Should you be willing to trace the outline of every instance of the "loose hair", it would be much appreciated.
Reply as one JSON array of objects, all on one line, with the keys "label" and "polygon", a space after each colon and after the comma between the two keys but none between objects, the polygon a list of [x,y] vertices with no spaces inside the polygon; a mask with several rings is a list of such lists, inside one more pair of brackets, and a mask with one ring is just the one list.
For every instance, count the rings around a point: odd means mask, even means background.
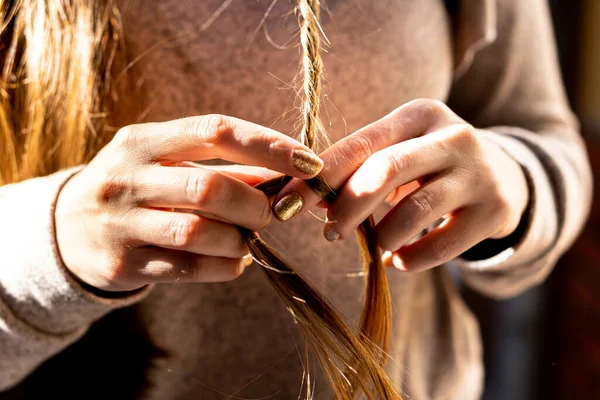
[{"label": "loose hair", "polygon": [[107,104],[111,95],[111,71],[115,54],[119,46],[120,17],[113,0],[96,1],[92,0],[0,0],[0,58],[2,65],[0,84],[0,185],[44,175],[89,161],[110,139],[111,132],[106,129]]},{"label": "loose hair", "polygon": [[[121,45],[121,19],[114,0],[0,0],[0,55],[2,66],[0,85],[0,185],[21,181],[87,162],[110,140],[108,105],[115,95],[111,72]],[[336,399],[350,400],[362,392],[368,399],[399,399],[400,395],[385,370],[391,327],[391,299],[385,270],[373,231],[374,221],[370,216],[356,231],[366,276],[364,302],[359,328],[355,329],[327,299],[289,266],[280,255],[260,238],[258,233],[238,226],[252,254],[302,330],[307,344],[329,382]],[[319,24],[320,7],[319,0],[300,0],[297,7],[301,29],[302,65],[304,95],[302,108],[303,124],[301,139],[312,150],[324,130],[319,118],[323,66],[320,54],[321,28]],[[320,176],[305,182],[327,203],[335,199],[336,193]],[[255,187],[270,196],[278,193],[291,178],[281,177],[261,183]],[[311,385],[306,383],[307,398],[311,397]]]},{"label": "loose hair", "polygon": [[[336,399],[351,400],[361,391],[370,399],[398,399],[400,396],[385,370],[391,325],[391,298],[385,270],[373,230],[374,220],[371,215],[360,226],[356,233],[366,275],[365,295],[359,331],[355,332],[350,325],[322,294],[301,277],[270,247],[255,232],[239,227],[254,258],[263,268],[264,272],[301,328],[308,345],[317,359],[334,392]],[[303,52],[302,60],[304,99],[302,108],[303,124],[301,139],[309,148],[314,149],[323,128],[319,118],[321,90],[321,79],[323,68],[320,50],[319,0],[300,0],[298,6],[301,19],[301,41]],[[327,203],[335,199],[336,193],[322,177],[318,176],[305,182]],[[255,186],[267,194],[277,194],[291,178],[283,176]],[[307,386],[307,399],[310,395],[310,382]]]}]

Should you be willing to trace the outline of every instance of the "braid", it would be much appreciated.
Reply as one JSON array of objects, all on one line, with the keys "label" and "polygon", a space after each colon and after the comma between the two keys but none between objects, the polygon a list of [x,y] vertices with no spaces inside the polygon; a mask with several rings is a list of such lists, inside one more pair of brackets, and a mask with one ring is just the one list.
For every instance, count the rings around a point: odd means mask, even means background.
[{"label": "braid", "polygon": [[[381,347],[384,352],[388,350],[391,316],[391,297],[384,268],[381,262],[381,255],[375,240],[373,230],[374,219],[368,218],[356,232],[362,254],[364,267],[367,277],[365,303],[361,319],[361,327],[373,342]],[[320,53],[320,34],[319,29],[320,9],[319,0],[301,0],[299,6],[300,13],[302,17],[301,30],[301,42],[303,50],[302,64],[303,68],[305,98],[303,104],[303,115],[304,119],[303,138],[306,145],[313,150],[316,145],[317,137],[322,127],[319,116],[321,91],[321,77],[323,70],[323,65]],[[335,198],[335,192],[321,177],[311,179],[309,184],[324,200],[329,201]]]},{"label": "braid", "polygon": [[[262,266],[264,272],[301,328],[309,348],[317,359],[325,376],[331,385],[335,398],[341,400],[352,400],[361,390],[369,400],[382,399],[401,399],[385,370],[391,322],[391,299],[385,271],[381,259],[381,254],[373,233],[374,220],[369,216],[356,232],[367,277],[365,291],[365,301],[361,317],[359,332],[355,332],[350,325],[322,294],[294,271],[277,252],[262,240],[258,234],[242,227],[238,227],[255,260]],[[302,60],[305,96],[302,108],[303,120],[302,141],[311,149],[316,148],[318,135],[323,131],[319,116],[321,90],[322,62],[320,54],[319,0],[299,0],[299,9],[301,17],[301,41],[303,52]],[[305,181],[325,202],[331,202],[337,194],[320,176]],[[292,178],[287,176],[262,182],[255,187],[269,195],[277,194]],[[306,398],[312,398],[311,386],[309,381],[306,386]]]},{"label": "braid", "polygon": [[301,30],[301,43],[303,50],[303,56],[302,60],[304,80],[304,92],[305,96],[302,109],[304,122],[302,141],[311,149],[315,149],[317,140],[317,136],[321,128],[319,116],[321,91],[321,77],[323,69],[321,56],[319,51],[320,47],[319,20],[320,9],[318,0],[301,0],[299,6],[300,13],[302,17]]}]

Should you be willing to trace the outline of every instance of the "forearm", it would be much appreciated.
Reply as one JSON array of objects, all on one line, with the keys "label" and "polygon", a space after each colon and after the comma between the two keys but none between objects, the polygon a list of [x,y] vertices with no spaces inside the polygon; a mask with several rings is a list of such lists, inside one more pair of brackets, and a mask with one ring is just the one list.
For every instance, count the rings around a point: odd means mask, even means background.
[{"label": "forearm", "polygon": [[495,141],[521,165],[528,178],[530,194],[530,207],[524,217],[522,235],[513,243],[501,251],[476,260],[457,260],[465,274],[466,281],[482,292],[495,297],[509,297],[545,279],[558,259],[572,243],[585,222],[590,206],[592,185],[590,168],[582,138],[579,134],[577,121],[569,107],[561,79],[548,4],[545,0],[486,2],[487,15],[497,15],[486,20],[486,45],[477,49],[472,61],[456,80],[448,103],[459,115],[474,125],[489,131],[489,138]]},{"label": "forearm", "polygon": [[3,257],[0,261],[0,355],[0,390],[6,389],[19,381],[46,359],[57,353],[82,336],[91,323],[114,308],[128,305],[140,299],[145,293],[141,293],[122,299],[105,299],[88,292],[73,279],[62,263],[56,244],[54,232],[54,205],[62,184],[77,170],[70,170],[46,177],[6,186],[0,188],[0,253]]}]

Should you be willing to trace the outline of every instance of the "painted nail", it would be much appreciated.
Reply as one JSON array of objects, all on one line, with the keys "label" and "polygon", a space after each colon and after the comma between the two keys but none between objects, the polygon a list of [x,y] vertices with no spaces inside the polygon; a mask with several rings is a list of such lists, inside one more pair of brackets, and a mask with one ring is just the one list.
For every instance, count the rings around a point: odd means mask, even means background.
[{"label": "painted nail", "polygon": [[293,151],[292,164],[296,169],[303,173],[310,175],[315,175],[319,173],[323,167],[323,163],[321,159],[315,154],[311,152],[301,149],[297,149]]},{"label": "painted nail", "polygon": [[250,254],[245,255],[242,260],[243,260],[244,266],[246,267],[250,266],[253,262],[253,258],[252,254],[248,253]]},{"label": "painted nail", "polygon": [[293,192],[286,195],[282,198],[274,205],[273,210],[275,217],[281,221],[286,221],[290,219],[298,213],[302,209],[303,203],[303,199],[297,192]]},{"label": "painted nail", "polygon": [[323,232],[326,239],[331,242],[334,242],[340,239],[340,234],[336,231],[333,228],[333,223],[329,222],[325,224],[324,230]]}]

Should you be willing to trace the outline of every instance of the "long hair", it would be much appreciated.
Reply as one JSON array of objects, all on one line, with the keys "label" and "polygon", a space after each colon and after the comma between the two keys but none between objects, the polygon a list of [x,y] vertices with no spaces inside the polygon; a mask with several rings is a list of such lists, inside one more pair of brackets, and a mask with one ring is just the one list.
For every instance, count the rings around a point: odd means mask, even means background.
[{"label": "long hair", "polygon": [[[259,235],[243,228],[239,228],[256,261],[264,266],[263,270],[301,328],[308,345],[317,359],[337,399],[351,400],[361,391],[370,399],[398,399],[400,396],[385,371],[391,326],[391,298],[386,274],[373,230],[374,221],[371,215],[360,226],[356,233],[360,248],[366,279],[364,301],[359,330],[355,331],[326,298],[301,277],[276,252],[260,239]],[[300,38],[303,51],[302,63],[304,98],[302,109],[303,121],[301,139],[309,148],[314,149],[323,130],[319,117],[323,67],[320,55],[320,37],[321,27],[319,23],[320,8],[319,0],[300,0],[298,6],[301,27]],[[318,176],[305,181],[326,203],[335,199],[336,193],[322,177]],[[283,177],[264,182],[256,187],[268,194],[278,193],[291,178]],[[309,383],[307,387],[307,399],[311,396]]]},{"label": "long hair", "polygon": [[110,96],[112,62],[119,46],[120,16],[112,0],[44,0],[0,0],[0,58],[2,65],[0,84],[0,185],[44,175],[89,161],[110,138],[110,132],[105,129],[108,103]]},{"label": "long hair", "polygon": [[[121,18],[113,0],[0,0],[0,58],[2,62],[2,77],[0,83],[0,185],[44,175],[89,161],[101,147],[110,140],[111,131],[107,129],[109,104],[115,94],[111,74],[120,46]],[[385,272],[373,231],[373,220],[370,216],[357,231],[366,276],[363,312],[359,327],[355,327],[340,315],[328,300],[304,279],[255,233],[243,228],[239,228],[254,257],[302,330],[308,347],[328,380],[337,399],[350,400],[361,392],[371,399],[396,399],[401,398],[385,371],[391,323],[391,300]],[[320,50],[319,0],[299,0],[297,7],[301,29],[302,65],[304,88],[302,141],[313,149],[323,128],[319,119],[322,66]],[[321,177],[306,181],[326,202],[335,199],[335,193]],[[260,184],[257,188],[271,195],[277,193],[291,178],[283,177]],[[308,382],[306,396],[311,398],[311,386]]]}]

